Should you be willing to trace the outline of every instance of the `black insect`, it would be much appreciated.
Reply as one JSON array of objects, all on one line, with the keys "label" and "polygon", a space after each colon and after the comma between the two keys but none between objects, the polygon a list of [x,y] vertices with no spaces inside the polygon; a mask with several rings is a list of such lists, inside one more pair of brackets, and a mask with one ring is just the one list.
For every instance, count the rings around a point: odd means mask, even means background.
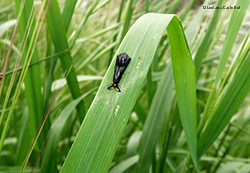
[{"label": "black insect", "polygon": [[114,72],[113,81],[112,85],[107,88],[108,90],[109,88],[109,90],[113,88],[117,90],[115,91],[121,92],[121,91],[118,84],[121,79],[123,74],[131,60],[131,59],[126,53],[122,53],[118,55],[117,56],[116,63]]}]

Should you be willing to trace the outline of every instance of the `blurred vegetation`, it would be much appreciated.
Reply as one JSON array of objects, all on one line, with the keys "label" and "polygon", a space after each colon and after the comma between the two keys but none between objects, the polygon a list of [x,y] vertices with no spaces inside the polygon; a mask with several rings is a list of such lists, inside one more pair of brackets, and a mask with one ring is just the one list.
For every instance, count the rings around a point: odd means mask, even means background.
[{"label": "blurred vegetation", "polygon": [[[46,0],[42,1],[24,0],[11,0],[9,1],[0,1],[0,172],[110,172],[114,173],[119,172],[237,172],[246,173],[250,172],[250,125],[250,51],[250,17],[249,0],[128,0]],[[120,83],[121,93],[106,89],[112,82],[116,56],[124,51],[131,57],[131,61]],[[204,9],[208,6],[240,7],[240,9]]]}]

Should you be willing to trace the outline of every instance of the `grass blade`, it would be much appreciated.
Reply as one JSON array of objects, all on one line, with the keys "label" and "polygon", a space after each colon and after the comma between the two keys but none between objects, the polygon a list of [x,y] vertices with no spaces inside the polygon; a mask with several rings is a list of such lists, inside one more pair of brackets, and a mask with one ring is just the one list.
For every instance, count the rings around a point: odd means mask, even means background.
[{"label": "grass blade", "polygon": [[228,28],[226,36],[225,43],[222,50],[221,57],[216,78],[215,84],[217,84],[219,81],[221,77],[225,67],[227,61],[233,47],[236,37],[238,33],[243,20],[246,12],[248,8],[250,1],[250,0],[238,0],[236,4],[237,8],[239,5],[241,9],[239,10],[234,10],[231,17]]},{"label": "grass blade", "polygon": [[[208,26],[207,31],[199,47],[195,56],[194,61],[196,69],[196,76],[198,77],[200,73],[200,69],[201,67],[202,61],[206,56],[207,53],[209,49],[208,48],[210,45],[212,41],[213,36],[215,32],[216,26],[218,22],[221,10],[214,10],[214,13],[210,22]],[[216,5],[220,7],[222,4],[223,0],[219,0]]]},{"label": "grass blade", "polygon": [[72,40],[70,42],[70,49],[75,45],[76,41],[80,35],[80,34],[85,26],[89,18],[94,12],[94,10],[95,10],[97,6],[100,1],[101,0],[96,0],[93,2],[89,4],[91,4],[83,18],[83,19],[80,24],[79,27],[76,31],[76,32],[73,36]]},{"label": "grass blade", "polygon": [[135,164],[138,160],[138,155],[134,155],[136,156],[133,156],[127,159],[120,163],[109,171],[109,173],[120,173],[124,172],[130,167]]},{"label": "grass blade", "polygon": [[[39,36],[39,34],[41,31],[42,25],[43,27],[44,17],[45,17],[47,12],[46,9],[46,3],[43,2],[42,6],[40,9],[38,16],[38,20],[42,22],[38,23],[36,23],[33,34],[32,35],[30,43],[28,48],[27,53],[25,58],[24,67],[20,75],[17,85],[10,108],[10,110],[8,114],[6,122],[4,125],[3,130],[1,135],[0,146],[0,152],[2,151],[3,143],[6,136],[8,126],[12,117],[17,101],[21,91],[21,86],[24,80],[26,74],[32,57],[35,50],[35,46],[38,40]],[[14,80],[15,76],[13,73],[12,78],[10,84],[12,87]],[[8,99],[6,99],[5,102],[8,101]],[[2,115],[4,112],[3,110]],[[22,3],[24,2],[23,0]]]},{"label": "grass blade", "polygon": [[172,68],[172,63],[169,63],[163,75],[158,87],[155,95],[148,115],[144,126],[142,135],[140,143],[141,145],[139,153],[138,173],[139,172],[149,172],[150,164],[151,166],[152,156],[154,152],[155,146],[160,136],[164,122],[165,116],[168,116],[170,112],[172,107],[172,103],[175,95],[174,88],[174,82]]},{"label": "grass blade", "polygon": [[133,11],[133,0],[129,0],[127,7],[125,11],[125,19],[122,32],[121,33],[120,42],[121,42],[129,29],[132,17]]},{"label": "grass blade", "polygon": [[[62,17],[60,11],[58,4],[56,0],[52,0],[48,11],[47,18],[47,25],[50,32],[51,37],[55,47],[57,53],[58,52],[68,50],[68,44],[66,36],[66,32]],[[61,61],[64,72],[70,71],[66,79],[73,98],[77,98],[82,95],[81,94],[78,82],[77,81],[76,74],[73,65],[72,58],[70,54],[70,52],[66,52],[63,54],[59,55],[59,57]],[[82,101],[78,104],[77,109],[79,113],[79,120],[83,120],[84,117],[86,112],[83,101]]]},{"label": "grass blade", "polygon": [[250,90],[250,54],[248,54],[237,71],[236,72],[233,78],[229,84],[220,97],[218,101],[215,105],[216,110],[212,110],[214,113],[205,130],[202,134],[198,143],[198,147],[199,157],[200,157],[206,152],[216,139],[225,127],[229,122],[234,114],[240,106],[248,94]]},{"label": "grass blade", "polygon": [[57,151],[57,147],[61,136],[61,134],[65,126],[69,119],[71,114],[75,108],[83,98],[84,98],[95,90],[97,89],[92,89],[92,90],[71,102],[62,110],[60,114],[51,126],[49,133],[48,140],[46,147],[46,149],[43,157],[42,166],[44,172],[55,172],[56,170],[56,161],[53,161],[53,156],[57,156],[54,154],[53,155],[50,153],[54,152],[53,153]]},{"label": "grass blade", "polygon": [[186,40],[183,31],[180,21],[177,19],[173,20],[167,29],[169,36],[170,47],[172,59],[173,68],[175,84],[177,101],[178,103],[181,121],[185,132],[187,141],[192,158],[195,166],[198,171],[197,148],[197,134],[196,130],[197,126],[196,111],[196,100],[195,69],[191,54]]},{"label": "grass blade", "polygon": [[105,75],[101,85],[74,142],[62,168],[61,172],[79,172],[83,171],[90,172],[107,172],[122,134],[140,91],[146,76],[161,37],[166,28],[169,34],[176,89],[177,95],[182,121],[192,157],[197,168],[196,143],[196,107],[195,84],[195,71],[194,66],[183,31],[180,21],[175,15],[151,14],[147,14],[140,18],[129,31],[118,49],[117,54],[125,52],[132,58],[123,78],[120,83],[122,92],[118,93],[114,91],[106,90],[112,80],[115,61],[114,57],[110,66]]},{"label": "grass blade", "polygon": [[[44,113],[43,102],[41,90],[41,86],[40,65],[38,64],[31,67],[30,67],[26,74],[25,81],[24,79],[25,85],[25,92],[29,110],[29,127],[34,130],[31,131],[35,132],[38,129],[40,124],[42,121]],[[20,19],[19,28],[19,32],[22,38],[26,36],[25,35],[26,28],[29,22],[29,19],[33,9],[33,0],[26,0],[25,3],[23,13]],[[34,31],[34,27],[36,22],[32,20],[30,31],[30,35],[27,36],[27,42],[28,46],[30,44],[31,36],[32,35]],[[31,63],[37,62],[39,59],[39,57],[37,49],[35,48],[33,56],[32,55]],[[45,130],[42,132],[41,137],[39,141],[40,146],[46,135],[48,130],[48,126],[45,126]],[[16,0],[16,10],[18,13],[20,6],[20,1]],[[24,62],[27,52],[27,47],[24,48],[26,48],[23,54],[22,55],[22,59]]]},{"label": "grass blade", "polygon": [[10,20],[6,22],[1,24],[0,27],[0,39],[3,35],[3,34],[13,26],[15,25],[17,21],[15,20]]},{"label": "grass blade", "polygon": [[29,149],[29,147],[31,143],[32,139],[34,135],[31,131],[29,127],[30,122],[29,121],[29,116],[27,108],[26,111],[24,111],[21,121],[22,129],[21,127],[20,135],[18,139],[17,147],[17,151],[16,161],[18,165],[21,165]]},{"label": "grass blade", "polygon": [[66,0],[65,5],[65,6],[62,13],[62,17],[64,21],[66,31],[67,31],[71,20],[73,15],[74,11],[77,1],[78,0]]},{"label": "grass blade", "polygon": [[[119,8],[119,12],[117,18],[117,24],[120,23],[121,18],[124,4],[125,2],[125,0],[121,0]],[[110,61],[111,61],[113,56],[114,50],[114,48],[112,48],[110,52],[109,62]],[[116,42],[117,40],[117,38],[118,34],[115,34],[113,38],[113,42]]]},{"label": "grass blade", "polygon": [[250,0],[238,0],[236,4],[236,6],[240,6],[241,10],[234,10],[231,17],[227,31],[225,42],[223,46],[219,65],[214,84],[213,83],[214,86],[211,93],[210,93],[204,112],[204,114],[199,124],[199,132],[201,132],[205,126],[207,122],[207,120],[211,119],[211,117],[210,110],[211,110],[213,106],[213,102],[215,102],[216,95],[219,88],[220,82],[222,78],[223,72],[225,70],[225,66],[227,61],[229,57],[235,41],[236,37],[238,33],[244,17],[250,2]]}]

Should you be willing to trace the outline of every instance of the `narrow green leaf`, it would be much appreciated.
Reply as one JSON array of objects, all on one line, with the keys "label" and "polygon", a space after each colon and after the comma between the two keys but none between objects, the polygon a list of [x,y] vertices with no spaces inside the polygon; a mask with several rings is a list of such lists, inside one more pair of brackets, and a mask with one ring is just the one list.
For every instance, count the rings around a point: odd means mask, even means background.
[{"label": "narrow green leaf", "polygon": [[173,67],[174,77],[175,82],[176,94],[182,125],[184,129],[191,156],[192,156],[193,161],[196,168],[198,171],[197,147],[197,134],[196,130],[197,126],[196,111],[196,92],[195,69],[191,54],[186,40],[184,35],[182,26],[179,20],[173,20],[169,26],[168,26],[167,30],[169,37],[170,47]]},{"label": "narrow green leaf", "polygon": [[127,144],[127,149],[125,155],[124,153],[124,158],[127,158],[132,156],[136,154],[137,153],[137,149],[139,145],[140,140],[142,133],[142,131],[135,131],[130,137]]},{"label": "narrow green leaf", "polygon": [[197,1],[195,0],[190,0],[188,4],[186,6],[185,4],[184,10],[183,8],[180,15],[180,19],[183,20],[185,19],[187,15],[191,10],[191,9],[195,3]]},{"label": "narrow green leaf", "polygon": [[28,150],[29,150],[30,144],[31,146],[32,139],[34,135],[30,129],[31,129],[30,126],[28,110],[26,107],[25,109],[22,116],[21,123],[21,128],[20,133],[18,139],[17,146],[17,150],[16,161],[18,165],[21,165],[23,161],[24,160]]},{"label": "narrow green leaf", "polygon": [[169,10],[168,8],[167,13],[171,14],[172,12],[173,14],[181,2],[181,0],[174,0],[174,2],[173,0],[169,6]]},{"label": "narrow green leaf", "polygon": [[[50,0],[50,5],[47,16],[46,17],[47,21],[47,25],[53,42],[57,53],[58,52],[64,51],[69,49],[67,40],[66,36],[66,32],[62,17],[60,11],[57,1],[58,0],[52,0],[51,2]],[[72,59],[72,58],[69,51],[63,54],[59,55],[64,72],[67,72],[68,74],[66,78],[67,79],[67,83],[71,92],[73,99],[77,98],[82,95],[81,94],[78,82],[77,81],[76,75],[73,64]],[[79,113],[79,118],[81,121],[84,117],[86,112],[83,101],[82,101],[77,105],[77,109]]]},{"label": "narrow green leaf", "polygon": [[161,79],[156,92],[148,115],[143,129],[143,132],[140,143],[139,158],[138,168],[138,172],[149,172],[149,170],[152,160],[152,156],[154,152],[156,143],[159,141],[160,134],[161,134],[164,122],[165,116],[169,115],[170,112],[172,107],[172,103],[175,95],[173,74],[172,63],[169,63],[166,68]]},{"label": "narrow green leaf", "polygon": [[215,97],[216,98],[218,93],[220,82],[222,79],[223,71],[225,70],[225,66],[230,55],[232,49],[235,42],[236,37],[238,33],[244,17],[250,2],[250,0],[238,0],[236,3],[236,7],[240,6],[240,10],[233,10],[233,11],[229,24],[226,35],[225,42],[222,49],[220,61],[219,65],[214,84],[213,83],[214,86],[208,98],[205,108],[203,116],[199,124],[199,133],[203,130],[205,126],[211,118],[212,114],[210,112],[213,107],[216,101]]},{"label": "narrow green leaf", "polygon": [[237,54],[236,57],[231,65],[231,66],[227,75],[222,84],[223,87],[225,84],[228,80],[233,74],[236,70],[241,64],[244,59],[249,52],[250,50],[250,29],[242,44],[240,47],[240,49]]},{"label": "narrow green leaf", "polygon": [[83,98],[84,98],[95,90],[96,90],[96,88],[89,91],[89,92],[83,95],[75,100],[71,102],[65,107],[57,118],[53,123],[51,126],[49,133],[45,151],[44,154],[42,162],[42,167],[44,168],[44,172],[48,172],[49,171],[53,172],[56,171],[56,163],[58,162],[52,161],[51,163],[52,157],[53,156],[55,156],[55,154],[51,155],[52,152],[57,152],[57,148],[61,135],[62,132],[69,119],[71,114],[75,108]]},{"label": "narrow green leaf", "polygon": [[[119,12],[117,18],[117,23],[120,23],[121,18],[124,4],[125,2],[125,0],[121,0],[119,8]],[[110,52],[109,63],[111,61],[113,56],[114,50],[114,48],[112,48]],[[117,38],[118,34],[115,34],[113,38],[113,42],[116,42],[117,40]]]},{"label": "narrow green leaf", "polygon": [[14,19],[12,20],[10,20],[6,22],[1,24],[0,27],[0,38],[1,38],[3,34],[7,31],[13,26],[15,25],[17,21]]},{"label": "narrow green leaf", "polygon": [[198,149],[199,157],[200,157],[206,152],[229,122],[234,114],[240,106],[248,94],[250,90],[250,54],[248,54],[237,71],[236,72],[231,81],[223,92],[215,105],[215,110],[212,110],[214,113],[205,130],[202,134],[198,143]]},{"label": "narrow green leaf", "polygon": [[129,0],[125,13],[125,19],[122,32],[121,35],[120,40],[121,42],[129,29],[132,17],[133,11],[133,0]]},{"label": "narrow green leaf", "polygon": [[[0,172],[2,172],[9,173],[7,172],[15,173],[20,171],[20,167],[14,166],[10,167],[4,166],[0,166]],[[23,171],[26,172],[32,172],[32,171],[36,172],[40,172],[40,169],[36,168],[37,169],[30,168],[32,167],[28,167]]]},{"label": "narrow green leaf", "polygon": [[[3,143],[5,139],[7,132],[8,127],[17,103],[17,101],[21,91],[21,87],[23,82],[33,55],[35,50],[35,46],[37,42],[39,35],[40,32],[43,25],[43,20],[42,16],[43,10],[45,7],[46,3],[43,2],[38,14],[38,20],[41,20],[42,22],[36,24],[34,28],[34,31],[31,37],[30,43],[28,46],[28,48],[26,56],[24,59],[24,67],[22,70],[17,83],[14,94],[13,98],[8,115],[7,116],[7,120],[6,120],[1,134],[0,147],[0,152],[2,151]],[[9,84],[7,93],[5,101],[4,100],[3,110],[1,113],[1,120],[0,124],[1,124],[6,108],[9,98],[11,90],[13,86],[15,77],[15,74],[13,74],[11,78],[11,80]],[[24,3],[26,1],[22,1],[21,4],[21,9],[23,9]],[[15,68],[17,67],[18,63],[16,63]],[[0,91],[2,89],[1,87]],[[29,150],[32,151],[32,150],[33,149]]]},{"label": "narrow green leaf", "polygon": [[145,13],[148,13],[149,11],[149,0],[145,0]]},{"label": "narrow green leaf", "polygon": [[218,70],[216,77],[215,85],[217,85],[217,84],[221,78],[222,75],[227,61],[232,49],[235,42],[236,37],[238,33],[243,20],[246,12],[249,6],[250,0],[238,0],[236,4],[237,7],[240,6],[240,10],[233,10],[233,11],[229,24],[226,36],[224,45],[222,50],[221,57],[219,65]]},{"label": "narrow green leaf", "polygon": [[66,31],[67,31],[71,20],[73,15],[74,11],[77,1],[78,0],[66,0],[62,14],[62,16],[64,23]]},{"label": "narrow green leaf", "polygon": [[89,18],[94,12],[94,10],[95,10],[97,6],[100,1],[101,0],[94,0],[91,4],[90,2],[90,6],[84,16],[80,24],[79,23],[79,27],[76,31],[76,32],[73,36],[73,37],[70,41],[70,49],[75,45],[76,41],[80,35],[80,34],[85,26]]},{"label": "narrow green leaf", "polygon": [[[77,76],[77,78],[78,82],[87,81],[102,80],[103,78],[102,76],[86,75],[81,75]],[[55,80],[52,84],[51,90],[54,91],[64,87],[66,83],[66,80],[64,79],[57,79],[59,80]]]},{"label": "narrow green leaf", "polygon": [[[39,127],[39,126],[42,121],[44,113],[43,102],[41,90],[41,85],[40,66],[38,63],[37,65],[30,67],[28,71],[27,72],[25,79],[25,92],[29,110],[29,122],[30,124],[29,126],[32,130],[34,136],[35,134],[35,130],[36,132]],[[31,44],[30,43],[31,37],[34,31],[35,21],[35,20],[32,21],[31,28],[26,28],[28,25],[30,18],[31,13],[33,9],[33,0],[26,0],[25,3],[23,13],[20,19],[19,28],[19,32],[21,36],[22,39],[27,39],[27,45]],[[35,50],[31,60],[31,64],[39,60],[39,56],[36,47]],[[41,135],[41,137],[39,140],[39,144],[41,145],[43,140],[45,137],[48,130],[48,126],[45,126],[45,129]],[[22,59],[24,63],[27,54],[28,46],[26,46],[22,55]],[[18,13],[20,6],[20,1],[16,0],[16,9],[17,13]],[[25,32],[29,29],[30,33],[27,37],[29,38],[24,38],[25,36]]]},{"label": "narrow green leaf", "polygon": [[[0,45],[3,44],[7,44],[5,45],[9,46],[11,45],[11,41],[6,39],[0,39]],[[13,44],[12,45],[12,50],[19,56],[21,53],[17,47]],[[7,72],[4,74],[7,75]]]},{"label": "narrow green leaf", "polygon": [[155,53],[162,34],[167,27],[171,47],[171,51],[174,73],[177,96],[181,116],[188,143],[193,160],[198,169],[196,152],[197,148],[196,140],[196,107],[195,84],[195,71],[194,66],[183,31],[180,21],[175,15],[153,14],[146,14],[136,21],[125,37],[116,54],[126,52],[132,59],[120,83],[121,88],[121,92],[106,90],[112,80],[116,57],[114,57],[105,75],[101,85],[82,125],[67,157],[62,168],[61,172],[107,172],[122,134],[143,84]]},{"label": "narrow green leaf", "polygon": [[[45,86],[44,103],[45,108],[49,107],[48,106],[51,92],[51,88],[53,77],[54,71],[57,63],[58,58],[56,57],[54,57],[50,62],[46,62],[46,70],[45,75],[47,78]],[[64,8],[62,13],[62,17],[64,22],[66,33],[68,29],[70,22],[72,18],[77,0],[67,0],[65,3]],[[52,42],[48,30],[46,33],[47,44],[46,55],[51,55],[52,53]]]},{"label": "narrow green leaf", "polygon": [[[214,10],[214,13],[210,22],[207,28],[207,30],[203,39],[199,47],[195,56],[194,61],[196,69],[196,76],[198,77],[200,73],[200,70],[203,59],[205,59],[207,53],[209,49],[208,48],[210,45],[212,41],[214,33],[215,33],[216,26],[219,20],[219,17],[222,10]],[[217,6],[219,7],[223,5],[222,4],[223,0],[219,0],[216,5]]]},{"label": "narrow green leaf", "polygon": [[138,160],[138,155],[136,155],[134,156],[129,158],[123,161],[110,170],[109,173],[122,173],[128,169],[130,167],[135,164]]}]

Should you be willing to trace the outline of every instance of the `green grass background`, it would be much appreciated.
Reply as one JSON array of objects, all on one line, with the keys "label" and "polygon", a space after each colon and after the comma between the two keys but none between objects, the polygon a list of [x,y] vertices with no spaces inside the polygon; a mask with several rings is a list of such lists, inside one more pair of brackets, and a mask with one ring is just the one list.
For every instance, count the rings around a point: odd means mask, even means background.
[{"label": "green grass background", "polygon": [[[249,29],[250,25],[249,0],[173,0],[92,0],[46,0],[42,1],[24,0],[0,1],[0,172],[157,172],[250,172],[249,134],[250,106],[249,94],[250,88],[250,34]],[[132,59],[119,84],[122,91],[106,90],[112,82],[116,56],[125,51]],[[237,9],[203,9],[208,6],[235,7]]]}]

